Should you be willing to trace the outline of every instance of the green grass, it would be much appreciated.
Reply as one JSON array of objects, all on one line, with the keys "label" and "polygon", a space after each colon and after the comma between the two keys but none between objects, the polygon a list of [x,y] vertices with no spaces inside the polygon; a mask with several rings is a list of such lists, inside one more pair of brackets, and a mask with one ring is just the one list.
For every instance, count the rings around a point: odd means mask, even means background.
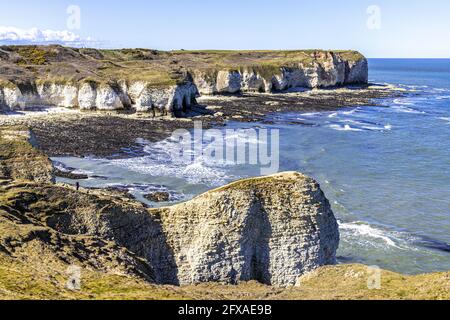
[{"label": "green grass", "polygon": [[319,300],[323,299],[354,300],[378,299],[389,300],[419,299],[442,300],[450,299],[448,282],[450,274],[447,272],[405,277],[395,273],[383,270],[381,274],[381,289],[367,289],[367,267],[362,265],[349,265],[329,266],[321,268],[306,277],[298,287],[278,288],[260,284],[254,281],[244,282],[237,285],[224,285],[216,283],[207,283],[179,287],[153,284],[127,276],[108,274],[85,269],[82,270],[81,285],[81,291],[72,291],[66,288],[67,276],[65,272],[67,265],[52,265],[52,268],[35,261],[36,265],[18,260],[0,253],[0,299],[64,299],[101,300],[173,300],[214,299],[222,300],[235,299],[263,300],[267,299],[300,300]]}]

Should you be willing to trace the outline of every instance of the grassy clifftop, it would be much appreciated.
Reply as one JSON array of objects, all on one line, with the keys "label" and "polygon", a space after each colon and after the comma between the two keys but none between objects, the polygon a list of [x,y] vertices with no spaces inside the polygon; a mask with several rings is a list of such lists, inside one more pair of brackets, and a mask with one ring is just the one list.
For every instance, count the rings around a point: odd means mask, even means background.
[{"label": "grassy clifftop", "polygon": [[47,81],[63,83],[77,82],[83,80],[87,81],[134,80],[146,81],[153,85],[170,85],[185,80],[187,72],[200,71],[213,74],[219,70],[229,70],[252,69],[273,74],[276,69],[302,64],[304,66],[324,62],[328,55],[332,53],[339,55],[342,59],[351,62],[364,59],[363,55],[355,51],[294,50],[288,51],[271,51],[267,50],[253,51],[223,51],[219,50],[169,51],[161,51],[146,49],[129,49],[107,50],[69,48],[56,45],[49,46],[0,46],[0,82],[5,83],[11,82],[18,83],[37,80],[43,82]]},{"label": "grassy clifftop", "polygon": [[253,281],[233,286],[213,283],[181,287],[151,284],[136,278],[99,272],[90,270],[82,270],[81,277],[81,289],[76,291],[70,290],[65,286],[68,280],[67,265],[52,265],[46,267],[24,263],[0,253],[0,299],[127,299],[132,300],[191,299],[251,299],[255,300],[272,299],[294,300],[347,299],[450,299],[449,290],[450,273],[440,273],[412,276],[405,276],[385,270],[381,271],[381,286],[377,289],[369,289],[367,285],[368,276],[367,267],[363,265],[343,265],[323,267],[310,274],[305,276],[299,286],[287,288],[279,288],[263,285]]}]

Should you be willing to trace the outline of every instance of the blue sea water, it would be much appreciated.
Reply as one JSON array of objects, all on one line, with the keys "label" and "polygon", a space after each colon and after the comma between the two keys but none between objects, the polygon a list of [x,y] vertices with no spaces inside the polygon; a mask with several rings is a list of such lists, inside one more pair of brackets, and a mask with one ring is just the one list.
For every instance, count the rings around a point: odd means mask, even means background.
[{"label": "blue sea water", "polygon": [[[450,270],[450,60],[406,59],[370,59],[370,82],[394,85],[405,90],[404,97],[380,99],[381,106],[363,106],[318,113],[278,113],[267,117],[274,122],[270,125],[229,123],[227,128],[237,128],[261,126],[280,129],[280,171],[295,170],[303,172],[317,179],[329,200],[340,225],[341,241],[338,253],[340,263],[359,262],[409,274]],[[186,199],[211,188],[239,178],[258,175],[260,170],[253,166],[210,166],[200,161],[185,167],[172,163],[167,153],[173,142],[167,140],[154,144],[145,145],[147,155],[143,157],[111,160],[99,159],[54,158],[66,165],[109,178],[107,180],[91,179],[81,183],[87,186],[128,185],[138,197],[149,190],[166,189],[172,192],[174,200]],[[289,123],[299,121],[312,125],[293,125]]]}]

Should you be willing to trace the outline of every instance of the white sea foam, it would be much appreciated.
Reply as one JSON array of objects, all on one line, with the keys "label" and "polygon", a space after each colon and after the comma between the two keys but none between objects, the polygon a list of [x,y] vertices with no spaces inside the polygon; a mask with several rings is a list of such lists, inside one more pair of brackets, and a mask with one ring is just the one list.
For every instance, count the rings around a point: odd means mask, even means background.
[{"label": "white sea foam", "polygon": [[441,88],[434,88],[433,91],[440,92],[450,92],[450,90],[449,89]]},{"label": "white sea foam", "polygon": [[372,126],[366,125],[368,126],[361,126],[361,128],[366,130],[373,131],[382,131],[386,129],[383,127]]},{"label": "white sea foam", "polygon": [[53,167],[63,172],[69,172],[73,169],[68,168],[65,164],[59,161],[52,161],[53,165]]},{"label": "white sea foam", "polygon": [[252,144],[259,144],[264,142],[260,140],[256,137],[248,135],[246,135],[245,130],[241,130],[243,131],[236,131],[236,132],[232,134],[228,134],[224,136],[224,140],[231,140],[236,139],[237,144],[249,143]]},{"label": "white sea foam", "polygon": [[352,127],[349,125],[348,124],[344,125],[332,124],[333,125],[329,125],[329,129],[330,128],[334,130],[341,131],[356,131],[354,132],[360,131],[364,131],[361,129]]},{"label": "white sea foam", "polygon": [[180,178],[185,180],[192,184],[205,184],[213,186],[218,186],[225,183],[231,179],[235,179],[235,177],[227,174],[225,168],[217,166],[209,166],[200,160],[186,166],[183,166],[175,162],[167,161],[162,163],[155,159],[150,157],[143,157],[139,158],[113,160],[112,164],[140,173],[151,176],[164,176]]},{"label": "white sea foam", "polygon": [[403,87],[409,89],[415,90],[418,89],[425,89],[430,87],[426,85],[409,85],[401,84],[398,86]]},{"label": "white sea foam", "polygon": [[328,115],[328,118],[334,118],[338,116],[338,113],[336,112],[334,113],[330,113],[332,114]]},{"label": "white sea foam", "polygon": [[73,170],[72,173],[74,174],[78,174],[91,175],[95,173],[92,171],[81,169],[75,169],[77,170]]},{"label": "white sea foam", "polygon": [[[344,119],[340,121],[347,124],[343,126],[345,127],[341,127],[341,130],[348,131],[352,129],[354,129],[351,131],[361,131],[366,130],[371,131],[375,131],[390,130],[390,128],[386,128],[386,126],[379,126],[375,123],[374,123],[367,121],[362,121],[351,119]],[[338,130],[340,129],[336,127],[332,127],[337,129]],[[334,126],[333,124],[329,127]],[[348,129],[349,127],[350,125],[350,129]]]},{"label": "white sea foam", "polygon": [[443,120],[447,122],[447,124],[450,124],[450,117],[439,117],[440,120]]},{"label": "white sea foam", "polygon": [[[218,163],[210,164],[208,160],[201,156],[195,158],[195,160],[187,165],[173,159],[173,154],[180,149],[178,142],[169,138],[156,143],[150,143],[144,147],[144,152],[148,154],[146,156],[123,159],[116,159],[111,161],[111,164],[130,170],[147,175],[154,176],[169,176],[184,179],[190,183],[195,184],[206,184],[212,186],[218,186],[226,183],[230,180],[240,178],[227,173],[227,163]],[[244,138],[237,134],[233,138],[240,140]],[[193,155],[193,150],[186,150],[186,154]],[[250,143],[258,143],[256,142],[250,140]]]},{"label": "white sea foam", "polygon": [[399,105],[395,106],[392,106],[391,109],[397,112],[403,113],[420,114],[426,114],[426,112],[414,109],[414,108],[407,107],[404,105]]},{"label": "white sea foam", "polygon": [[357,108],[347,111],[342,112],[342,114],[346,115],[350,115],[355,113],[359,111],[359,108]]},{"label": "white sea foam", "polygon": [[5,112],[1,115],[0,116],[6,116],[10,118],[31,118],[36,117],[45,116],[49,114],[60,114],[77,113],[81,112],[79,111],[80,110],[61,107],[36,106],[33,111],[30,107],[30,110],[22,111],[23,110],[17,111],[9,111]]},{"label": "white sea foam", "polygon": [[[363,240],[364,243],[376,246],[381,244],[375,240],[380,240],[386,245],[400,249],[406,244],[399,244],[404,241],[391,232],[381,230],[370,225],[366,223],[360,222],[350,222],[346,223],[342,222],[339,222],[339,227],[341,231],[343,237],[351,240],[355,240],[355,238],[361,238],[358,240]],[[365,238],[368,241],[364,241]]]},{"label": "white sea foam", "polygon": [[308,113],[301,113],[302,116],[307,116],[305,117],[320,115],[320,113],[318,112],[312,112]]},{"label": "white sea foam", "polygon": [[410,106],[414,105],[414,103],[406,101],[403,99],[396,99],[392,102],[394,102],[394,104],[401,105],[405,105]]}]

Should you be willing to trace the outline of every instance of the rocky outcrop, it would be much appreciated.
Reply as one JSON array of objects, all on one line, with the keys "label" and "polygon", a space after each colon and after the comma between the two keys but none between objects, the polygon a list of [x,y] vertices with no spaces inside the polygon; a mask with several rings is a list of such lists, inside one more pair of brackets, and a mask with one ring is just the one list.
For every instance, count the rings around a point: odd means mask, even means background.
[{"label": "rocky outcrop", "polygon": [[190,201],[168,208],[151,210],[159,215],[168,244],[173,253],[173,259],[177,269],[173,274],[177,279],[162,277],[170,282],[176,281],[181,284],[205,282],[209,281],[231,283],[242,281],[254,280],[273,285],[293,285],[299,276],[322,265],[335,264],[335,255],[339,240],[338,227],[329,204],[319,186],[314,180],[296,172],[289,172],[272,176],[242,180],[216,190],[210,191]]},{"label": "rocky outcrop", "polygon": [[0,130],[0,180],[31,181],[42,183],[50,183],[54,182],[53,168],[51,162],[45,154],[33,147],[36,143],[33,133],[25,128],[11,127],[2,127]]},{"label": "rocky outcrop", "polygon": [[221,70],[217,72],[207,71],[194,72],[194,81],[198,88],[200,94],[230,93],[243,92],[264,92],[281,91],[293,88],[323,88],[339,86],[350,84],[365,84],[368,80],[368,66],[367,61],[364,57],[354,60],[346,59],[338,53],[328,52],[317,52],[312,62],[287,63],[286,65],[274,66],[270,68],[257,67],[244,67],[239,70]]},{"label": "rocky outcrop", "polygon": [[77,106],[78,104],[77,98],[78,94],[78,89],[76,85],[70,84],[45,83],[37,85],[37,94],[34,99],[30,101],[26,101],[25,106],[34,104],[34,100],[38,101],[42,104],[59,106],[63,107],[70,108]]},{"label": "rocky outcrop", "polygon": [[125,108],[120,97],[119,91],[109,85],[103,84],[96,87],[96,100],[95,104],[97,109],[102,110],[119,110]]},{"label": "rocky outcrop", "polygon": [[81,85],[78,94],[78,102],[80,109],[90,110],[95,109],[96,105],[97,97],[97,92],[95,83],[86,82]]},{"label": "rocky outcrop", "polygon": [[360,59],[362,60],[353,61],[349,61],[345,63],[345,83],[350,84],[367,83],[368,81],[368,63],[366,59]]}]

